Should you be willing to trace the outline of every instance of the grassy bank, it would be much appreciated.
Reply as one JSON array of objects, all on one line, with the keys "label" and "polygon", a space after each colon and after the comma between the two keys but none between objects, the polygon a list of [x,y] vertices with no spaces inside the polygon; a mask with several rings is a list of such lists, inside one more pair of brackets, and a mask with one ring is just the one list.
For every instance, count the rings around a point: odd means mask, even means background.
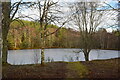
[{"label": "grassy bank", "polygon": [[120,61],[120,57],[119,59],[100,60],[89,61],[85,62],[84,61],[80,62],[56,62],[46,63],[45,66],[41,66],[40,64],[28,65],[20,65],[22,66],[14,65],[6,65],[4,64],[2,68],[3,70],[3,79],[6,78],[18,78],[16,79],[21,78],[21,79],[28,78],[118,78],[118,73],[119,75],[118,68],[120,68],[120,65],[119,67],[118,62]]}]

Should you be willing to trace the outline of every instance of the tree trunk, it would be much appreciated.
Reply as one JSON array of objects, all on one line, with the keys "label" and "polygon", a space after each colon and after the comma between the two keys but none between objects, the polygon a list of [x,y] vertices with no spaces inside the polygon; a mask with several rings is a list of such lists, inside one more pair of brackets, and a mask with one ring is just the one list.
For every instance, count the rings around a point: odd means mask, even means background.
[{"label": "tree trunk", "polygon": [[2,45],[3,43],[2,54],[2,62],[7,63],[7,57],[8,47],[7,43],[8,44],[7,40],[7,36],[8,32],[6,28],[6,26],[10,26],[6,23],[4,24],[3,22],[2,27],[2,37],[3,41]]},{"label": "tree trunk", "polygon": [[8,52],[7,44],[7,40],[4,35],[2,35],[3,39],[3,43],[2,54],[2,61],[3,63],[7,63],[7,50]]},{"label": "tree trunk", "polygon": [[42,40],[42,44],[41,55],[41,65],[44,66],[44,51],[45,45],[45,41],[44,32],[43,34]]},{"label": "tree trunk", "polygon": [[85,61],[89,61],[89,54],[90,50],[86,49],[85,50],[84,48],[83,53],[84,51]]},{"label": "tree trunk", "polygon": [[44,65],[44,49],[41,49],[41,65]]},{"label": "tree trunk", "polygon": [[44,35],[45,37],[44,32],[44,28],[42,20],[40,23],[41,29],[41,41],[42,45],[41,52],[41,65],[44,66],[44,52],[45,43],[45,39]]},{"label": "tree trunk", "polygon": [[11,3],[9,2],[4,2],[3,1],[2,6],[3,19],[2,22],[2,36],[3,42],[2,55],[2,62],[8,63],[7,62],[7,53],[8,49],[7,44],[7,37],[9,29],[10,21],[10,9]]},{"label": "tree trunk", "polygon": [[89,61],[89,53],[84,53],[85,57],[85,61]]}]

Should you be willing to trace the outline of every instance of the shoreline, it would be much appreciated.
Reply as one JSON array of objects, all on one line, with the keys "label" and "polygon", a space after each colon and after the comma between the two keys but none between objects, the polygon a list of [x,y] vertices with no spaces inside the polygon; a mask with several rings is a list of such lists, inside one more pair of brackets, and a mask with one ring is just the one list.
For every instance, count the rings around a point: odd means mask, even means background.
[{"label": "shoreline", "polygon": [[[43,49],[41,48],[25,48],[23,49],[7,49],[10,50],[23,50],[36,49]],[[79,48],[43,48],[46,49],[81,49]],[[120,49],[91,49],[94,50],[116,50],[120,51]]]}]

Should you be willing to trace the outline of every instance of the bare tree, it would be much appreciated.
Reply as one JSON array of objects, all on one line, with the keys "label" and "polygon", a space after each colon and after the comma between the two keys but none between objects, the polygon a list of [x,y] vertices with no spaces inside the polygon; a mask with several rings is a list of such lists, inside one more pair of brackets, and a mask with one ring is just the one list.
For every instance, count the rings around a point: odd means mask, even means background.
[{"label": "bare tree", "polygon": [[16,14],[22,1],[23,0],[18,1],[20,2],[16,2],[12,4],[11,5],[11,0],[7,1],[9,2],[2,2],[2,18],[3,16],[2,21],[2,35],[3,43],[2,54],[2,58],[3,60],[2,61],[6,63],[7,63],[7,53],[8,49],[7,42],[7,37],[10,26],[10,24],[13,20],[14,21],[15,14]]},{"label": "bare tree", "polygon": [[7,63],[7,35],[9,30],[10,20],[10,10],[11,2],[4,2],[3,1],[2,6],[3,19],[2,22],[2,35],[3,43],[2,54],[2,58],[5,63]]},{"label": "bare tree", "polygon": [[[17,21],[23,24],[25,24],[20,20],[18,19],[22,18],[26,18],[25,17],[39,22],[40,26],[39,29],[40,33],[39,31],[40,34],[39,35],[41,39],[41,42],[43,46],[41,52],[41,64],[43,64],[44,58],[44,54],[45,40],[47,37],[48,36],[53,34],[57,32],[68,20],[64,21],[65,22],[61,22],[59,21],[63,18],[59,17],[58,17],[57,13],[63,13],[57,8],[55,7],[59,6],[56,4],[59,2],[54,2],[51,0],[37,0],[37,2],[22,2],[22,0],[21,0],[18,2],[12,3],[11,5],[11,0],[8,2],[2,2],[2,12],[3,16],[2,23],[2,30],[3,46],[3,51],[2,49],[3,53],[3,60],[6,64],[7,62],[7,37],[10,26],[10,23],[14,21]],[[36,19],[36,20],[28,15],[27,16],[23,15],[21,15],[17,17],[15,17],[16,14],[20,8],[20,5],[27,6],[28,8],[32,7],[34,9],[36,8],[38,12],[38,19]],[[50,24],[52,24],[52,23],[56,25],[55,23],[61,24],[61,26],[55,31],[51,33],[48,32],[47,26]]]},{"label": "bare tree", "polygon": [[[36,2],[31,5],[30,4],[31,9],[35,10],[39,13],[37,14],[33,14],[37,16],[37,17],[36,21],[34,18],[35,21],[39,22],[40,25],[39,30],[39,35],[41,40],[40,41],[41,45],[42,43],[41,56],[41,65],[44,65],[44,50],[46,43],[46,41],[47,37],[55,33],[60,29],[61,29],[61,26],[62,28],[65,24],[66,22],[67,24],[68,20],[69,19],[62,21],[63,20],[62,17],[64,17],[59,14],[63,14],[62,11],[59,10],[60,6],[59,7],[58,2],[55,2],[51,0],[37,0],[37,2]],[[58,29],[57,29],[53,32],[49,32],[49,28],[47,26],[50,24],[58,25],[58,24],[60,25]]]},{"label": "bare tree", "polygon": [[80,33],[80,45],[84,54],[86,62],[87,61],[89,61],[89,54],[91,50],[92,49],[96,46],[95,41],[96,41],[93,36],[93,34],[94,34],[96,30],[99,26],[104,20],[103,21],[105,14],[106,16],[104,9],[103,11],[101,10],[97,10],[97,9],[99,6],[100,5],[95,2],[76,2],[78,3],[74,3],[74,6],[70,6],[70,9],[72,13],[73,11],[72,16],[72,21],[74,22],[75,26],[79,27],[79,29],[78,29]]}]

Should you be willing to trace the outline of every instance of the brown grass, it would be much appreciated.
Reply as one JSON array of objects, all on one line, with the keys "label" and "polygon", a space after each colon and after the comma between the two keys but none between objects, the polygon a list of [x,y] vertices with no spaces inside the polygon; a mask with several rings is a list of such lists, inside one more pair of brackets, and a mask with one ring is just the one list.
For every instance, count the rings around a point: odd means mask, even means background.
[{"label": "brown grass", "polygon": [[118,74],[119,75],[120,74],[118,70],[119,70],[120,66],[119,67],[118,63],[120,60],[120,58],[116,59],[102,60],[98,60],[83,62],[84,61],[80,62],[56,62],[46,63],[45,66],[41,66],[40,64],[32,65],[21,65],[17,66],[13,65],[6,65],[4,64],[2,68],[3,70],[3,79],[5,78],[9,79],[10,78],[18,78],[16,79],[21,78],[21,79],[28,78],[119,78]]}]

